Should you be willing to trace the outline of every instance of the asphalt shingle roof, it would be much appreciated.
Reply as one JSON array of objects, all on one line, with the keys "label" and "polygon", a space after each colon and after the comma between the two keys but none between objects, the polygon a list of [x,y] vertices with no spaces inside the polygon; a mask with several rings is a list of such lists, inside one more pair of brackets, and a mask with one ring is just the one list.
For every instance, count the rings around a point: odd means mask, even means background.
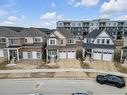
[{"label": "asphalt shingle roof", "polygon": [[89,43],[91,44],[85,43],[84,42],[83,47],[88,49],[89,48],[94,49],[92,48],[96,48],[109,49],[115,49],[115,45],[109,45],[105,44],[107,45],[101,44],[95,44]]},{"label": "asphalt shingle roof", "polygon": [[89,38],[96,38],[102,31],[106,31],[110,36],[112,39],[114,38],[112,34],[112,29],[107,30],[99,29],[101,30],[97,29],[94,29],[93,31],[89,33],[86,37]]},{"label": "asphalt shingle roof", "polygon": [[0,37],[20,37],[20,33],[17,32],[8,28],[4,27],[0,27]]},{"label": "asphalt shingle roof", "polygon": [[34,28],[28,28],[23,30],[19,33],[24,37],[46,37],[46,34],[38,29]]},{"label": "asphalt shingle roof", "polygon": [[76,36],[70,31],[72,30],[68,30],[64,28],[58,29],[58,31],[63,35],[68,38],[74,38]]},{"label": "asphalt shingle roof", "polygon": [[48,49],[52,49],[65,48],[76,48],[78,46],[75,44],[68,44],[65,46],[61,46],[53,45],[49,45],[45,48]]}]

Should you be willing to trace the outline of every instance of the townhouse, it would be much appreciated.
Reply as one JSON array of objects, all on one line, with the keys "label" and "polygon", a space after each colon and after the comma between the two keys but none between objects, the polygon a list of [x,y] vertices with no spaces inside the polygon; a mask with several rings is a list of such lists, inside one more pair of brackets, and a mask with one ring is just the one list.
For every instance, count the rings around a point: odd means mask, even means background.
[{"label": "townhouse", "polygon": [[96,29],[94,30],[87,35],[85,39],[84,37],[84,42],[83,46],[84,50],[84,56],[85,58],[90,60],[91,59],[97,60],[108,61],[113,61],[114,59],[114,54],[115,44],[113,36],[109,33],[111,33],[111,31],[103,30],[104,29],[100,30]]},{"label": "townhouse", "polygon": [[24,29],[18,32],[8,28],[4,27],[0,27],[0,57],[7,57],[9,62],[10,61],[13,59],[16,64],[20,59],[29,60],[36,60],[35,59],[39,60],[44,58],[44,50],[46,49],[44,49],[46,45],[46,34],[37,29],[33,28]]},{"label": "townhouse", "polygon": [[58,30],[54,30],[54,32],[49,35],[47,39],[47,45],[46,49],[47,53],[47,61],[50,63],[54,63],[61,59],[75,59],[76,53],[76,46],[77,48],[76,43],[76,38],[74,34],[73,33],[72,34],[70,30],[62,29],[56,29]]}]

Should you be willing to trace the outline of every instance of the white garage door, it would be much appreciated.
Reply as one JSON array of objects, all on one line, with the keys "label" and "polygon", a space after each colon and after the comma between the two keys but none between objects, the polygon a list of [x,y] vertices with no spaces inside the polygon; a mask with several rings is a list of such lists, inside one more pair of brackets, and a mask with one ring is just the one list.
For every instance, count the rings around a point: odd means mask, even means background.
[{"label": "white garage door", "polygon": [[0,49],[0,57],[4,57],[4,53],[3,49]]},{"label": "white garage door", "polygon": [[60,51],[59,54],[60,59],[66,59],[67,58],[66,55],[67,53],[64,51]]},{"label": "white garage door", "polygon": [[103,60],[108,61],[112,61],[112,53],[110,53],[104,52],[103,55]]},{"label": "white garage door", "polygon": [[68,51],[68,59],[70,59],[75,58],[76,54],[75,51]]},{"label": "white garage door", "polygon": [[102,53],[100,52],[94,52],[94,59],[97,60],[101,60]]}]

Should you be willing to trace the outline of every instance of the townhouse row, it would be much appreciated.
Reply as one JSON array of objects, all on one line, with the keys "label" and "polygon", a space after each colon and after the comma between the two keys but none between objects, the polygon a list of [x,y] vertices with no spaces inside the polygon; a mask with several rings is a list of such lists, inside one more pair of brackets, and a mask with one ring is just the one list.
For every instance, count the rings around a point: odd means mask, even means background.
[{"label": "townhouse row", "polygon": [[[14,63],[18,63],[18,61],[23,60],[41,60],[46,59],[48,63],[52,63],[56,62],[61,59],[74,59],[76,58],[76,54],[77,48],[79,44],[77,43],[78,41],[76,35],[75,35],[69,30],[63,28],[54,30],[48,35],[38,29],[34,28],[27,28],[17,32],[11,29],[4,27],[0,27],[0,57],[7,57],[9,62],[13,59],[14,61]],[[115,40],[114,36],[112,35],[112,31],[109,31],[104,29],[100,30],[96,29],[91,32],[85,37],[84,38],[82,42],[81,40],[81,46],[83,50],[83,56],[84,60],[87,59],[110,61],[112,61],[114,60]],[[121,59],[126,59],[127,57],[127,42],[126,40],[124,46],[122,49]],[[126,39],[127,35],[126,37],[125,35],[125,41]]]}]

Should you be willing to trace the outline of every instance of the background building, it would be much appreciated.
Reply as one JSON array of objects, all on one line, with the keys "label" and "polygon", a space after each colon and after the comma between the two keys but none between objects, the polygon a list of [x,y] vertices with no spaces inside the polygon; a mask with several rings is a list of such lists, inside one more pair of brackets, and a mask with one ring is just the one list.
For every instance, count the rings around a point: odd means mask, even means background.
[{"label": "background building", "polygon": [[123,36],[124,32],[127,28],[127,21],[118,20],[114,21],[109,19],[96,19],[94,20],[78,21],[58,21],[57,24],[57,29],[64,28],[65,28],[72,31],[75,35],[79,35],[86,36],[88,33],[89,32],[93,31],[95,29],[104,29],[112,31],[112,34],[115,35],[116,35],[116,39],[121,39]]}]

